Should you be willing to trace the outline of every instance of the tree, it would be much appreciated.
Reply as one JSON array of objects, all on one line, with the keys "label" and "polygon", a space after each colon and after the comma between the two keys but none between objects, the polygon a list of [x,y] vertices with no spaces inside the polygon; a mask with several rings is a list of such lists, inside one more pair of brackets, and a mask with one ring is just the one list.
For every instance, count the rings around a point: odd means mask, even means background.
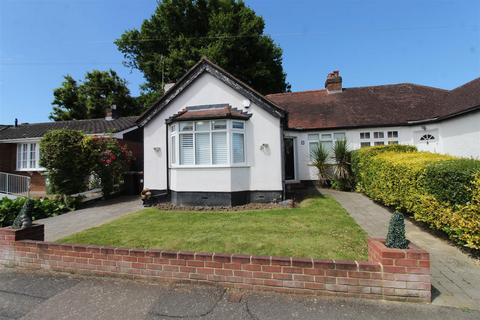
[{"label": "tree", "polygon": [[143,72],[146,79],[146,93],[162,91],[162,83],[175,82],[204,55],[231,73],[263,94],[283,92],[289,89],[282,65],[282,51],[264,31],[265,24],[263,19],[241,1],[233,0],[165,0],[158,5],[152,17],[144,21],[140,29],[127,30],[115,43],[126,59],[125,64],[130,67],[138,69]]},{"label": "tree", "polygon": [[54,90],[53,110],[49,118],[56,121],[101,118],[105,117],[106,108],[116,105],[116,110],[119,116],[127,116],[140,114],[141,110],[138,106],[136,100],[130,96],[130,92],[127,86],[127,82],[118,76],[114,70],[105,71],[94,70],[86,73],[84,80],[79,83],[69,75],[65,76],[61,87]]}]

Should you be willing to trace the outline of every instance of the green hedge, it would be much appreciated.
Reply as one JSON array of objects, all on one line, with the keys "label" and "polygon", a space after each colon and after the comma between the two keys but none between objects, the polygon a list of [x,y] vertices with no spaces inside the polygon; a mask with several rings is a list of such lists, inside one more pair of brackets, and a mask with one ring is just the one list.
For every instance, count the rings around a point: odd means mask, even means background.
[{"label": "green hedge", "polygon": [[426,169],[424,181],[424,186],[427,191],[440,201],[447,202],[455,205],[460,204],[464,205],[471,201],[473,194],[473,181],[472,177],[475,173],[480,171],[480,161],[471,159],[457,159],[449,161],[444,161],[430,165]]},{"label": "green hedge", "polygon": [[[44,198],[42,199],[34,199],[34,210],[32,214],[33,220],[36,220],[62,214],[75,208],[78,205],[79,199],[67,198],[60,200]],[[0,199],[0,227],[10,226],[20,211],[26,200],[25,198],[10,199],[5,197]]]},{"label": "green hedge", "polygon": [[480,161],[455,158],[450,156],[424,152],[417,152],[413,147],[399,146],[386,146],[360,149],[354,152],[352,163],[352,168],[357,181],[357,189],[375,200],[393,208],[412,214],[416,220],[426,222],[431,228],[444,231],[452,240],[464,246],[480,250]]}]

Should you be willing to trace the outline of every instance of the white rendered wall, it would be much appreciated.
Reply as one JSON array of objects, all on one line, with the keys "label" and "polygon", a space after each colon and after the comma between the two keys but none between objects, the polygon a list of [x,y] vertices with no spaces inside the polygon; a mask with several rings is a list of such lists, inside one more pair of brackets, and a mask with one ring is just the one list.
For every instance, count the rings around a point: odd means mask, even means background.
[{"label": "white rendered wall", "polygon": [[439,124],[440,140],[439,142],[440,146],[440,152],[443,153],[457,156],[480,159],[480,112],[476,112],[444,121]]},{"label": "white rendered wall", "polygon": [[[388,131],[398,131],[398,139],[389,139],[396,140],[401,144],[414,145],[421,151],[426,151],[447,154],[455,156],[480,159],[480,112],[477,112],[454,118],[437,123],[422,125],[399,127],[381,127],[343,130],[330,130],[301,132],[291,131],[285,131],[285,136],[297,137],[297,162],[296,164],[297,180],[317,180],[317,170],[311,164],[309,159],[308,134],[313,133],[327,133],[344,132],[351,149],[359,149],[361,140],[360,137],[360,132],[370,132],[372,138],[375,131],[381,131],[385,132],[385,138],[377,140],[389,141],[386,135]],[[421,136],[429,132],[436,137],[436,141],[431,142],[428,144],[419,141]],[[376,141],[373,138],[369,141]]]},{"label": "white rendered wall", "polygon": [[[242,102],[247,98],[208,73],[204,73],[200,76],[178,96],[158,115],[144,127],[144,169],[145,173],[144,182],[145,188],[160,190],[167,190],[167,165],[166,127],[165,120],[187,106],[218,104],[228,103],[234,108],[246,111],[253,116],[246,122],[245,133],[245,151],[247,162],[246,166],[240,167],[197,167],[182,168],[178,166],[173,166],[170,171],[170,189],[176,191],[219,191],[223,192],[234,191],[261,190],[265,191],[276,190],[282,190],[281,141],[280,119],[273,116],[252,102],[249,108],[245,109]],[[268,148],[260,150],[261,144],[267,144]],[[160,150],[155,152],[154,147]]]}]

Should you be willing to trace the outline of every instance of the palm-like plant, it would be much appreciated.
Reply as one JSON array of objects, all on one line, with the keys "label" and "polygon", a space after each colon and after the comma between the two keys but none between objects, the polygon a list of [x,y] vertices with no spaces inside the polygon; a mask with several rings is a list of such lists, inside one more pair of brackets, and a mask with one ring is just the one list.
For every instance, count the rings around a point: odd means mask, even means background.
[{"label": "palm-like plant", "polygon": [[329,179],[329,177],[328,169],[329,165],[327,162],[328,162],[329,154],[328,150],[321,144],[317,144],[319,145],[312,151],[312,164],[317,168],[319,181],[324,186]]},{"label": "palm-like plant", "polygon": [[352,153],[348,145],[347,140],[344,139],[335,141],[335,144],[333,149],[335,162],[334,171],[334,176],[337,183],[337,187],[343,190],[350,190],[352,187],[352,178],[353,176],[351,170],[351,155]]}]

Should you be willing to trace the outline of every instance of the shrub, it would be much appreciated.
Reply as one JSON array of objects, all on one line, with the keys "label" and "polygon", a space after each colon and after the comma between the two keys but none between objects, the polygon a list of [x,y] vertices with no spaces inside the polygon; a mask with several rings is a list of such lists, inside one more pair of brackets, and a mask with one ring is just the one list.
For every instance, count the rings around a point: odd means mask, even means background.
[{"label": "shrub", "polygon": [[427,166],[424,179],[424,188],[439,201],[449,202],[454,205],[461,204],[465,204],[472,199],[473,176],[478,172],[480,172],[480,161],[469,159],[454,159],[454,160],[439,162]]},{"label": "shrub", "polygon": [[324,186],[329,179],[329,173],[328,175],[329,166],[328,162],[329,154],[328,150],[321,144],[320,143],[314,151],[313,149],[313,159],[312,164],[317,168],[319,181]]},{"label": "shrub", "polygon": [[103,195],[107,197],[112,194],[116,185],[122,184],[125,172],[127,171],[133,159],[131,151],[125,146],[120,144],[117,139],[106,137],[87,137],[84,142],[84,147],[87,151],[89,158],[89,162],[91,165],[91,172],[99,179]]},{"label": "shrub", "polygon": [[475,249],[480,249],[480,172],[476,169],[479,165],[480,161],[459,159],[450,156],[424,152],[415,152],[409,148],[393,151],[388,147],[362,149],[354,152],[353,170],[357,180],[357,188],[373,199],[395,209],[412,214],[416,220],[427,223],[431,228],[443,231],[448,235],[450,239],[461,245]]},{"label": "shrub", "polygon": [[[32,219],[36,220],[58,215],[74,209],[79,206],[79,198],[63,197],[65,198],[53,199],[44,198],[42,199],[33,199],[33,204]],[[26,198],[10,199],[5,197],[0,199],[0,227],[10,226],[18,215],[26,201]]]},{"label": "shrub", "polygon": [[399,153],[416,152],[417,150],[415,146],[404,145],[396,144],[397,145],[392,145],[376,146],[358,149],[353,151],[351,159],[352,165],[352,171],[354,176],[356,180],[356,186],[359,191],[364,191],[363,183],[368,177],[366,173],[368,170],[367,168],[371,163],[370,159],[381,153],[388,152],[397,152]]},{"label": "shrub", "polygon": [[83,149],[83,143],[84,135],[82,132],[68,129],[50,130],[45,134],[40,143],[41,154],[40,163],[47,171],[50,187],[52,192],[68,195],[85,191],[87,179],[90,173],[88,160]]},{"label": "shrub", "polygon": [[333,188],[345,191],[349,191],[353,189],[353,175],[351,169],[351,156],[352,152],[349,148],[347,141],[345,139],[336,141],[333,149],[335,162],[334,169],[334,178],[332,184]]},{"label": "shrub", "polygon": [[392,216],[390,220],[389,225],[388,231],[385,244],[387,247],[392,248],[404,249],[408,248],[409,241],[406,239],[405,232],[404,216],[400,212],[396,211]]}]

